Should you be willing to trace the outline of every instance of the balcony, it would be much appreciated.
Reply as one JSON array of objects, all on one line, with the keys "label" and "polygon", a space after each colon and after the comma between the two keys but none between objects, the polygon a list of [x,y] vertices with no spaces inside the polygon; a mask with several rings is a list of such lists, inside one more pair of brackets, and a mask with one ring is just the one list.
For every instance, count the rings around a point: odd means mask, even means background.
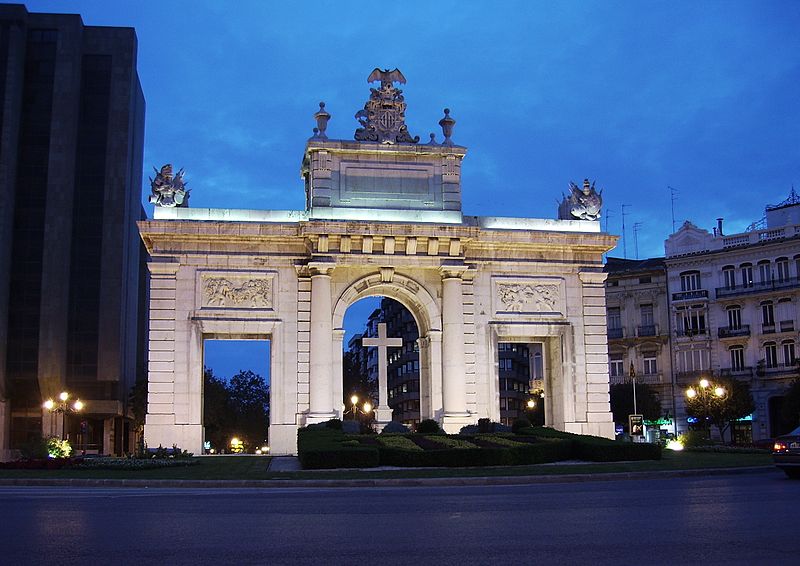
[{"label": "balcony", "polygon": [[780,321],[779,326],[780,330],[778,331],[783,332],[793,332],[795,329],[794,322],[793,320],[790,320],[786,321]]},{"label": "balcony", "polygon": [[622,339],[623,337],[623,328],[609,328],[608,327],[607,332],[608,339]]},{"label": "balcony", "polygon": [[657,327],[654,325],[640,325],[637,329],[637,336],[642,337],[648,337],[657,335]]},{"label": "balcony", "polygon": [[780,291],[800,287],[800,278],[794,277],[781,280],[774,280],[767,282],[754,282],[747,285],[741,285],[722,287],[716,288],[716,299],[752,294],[765,293],[776,291]]},{"label": "balcony", "polygon": [[774,323],[768,324],[764,323],[766,324],[762,324],[762,334],[771,334],[776,332],[776,327]]},{"label": "balcony", "polygon": [[675,301],[693,300],[700,299],[708,299],[708,290],[702,289],[697,289],[697,290],[678,292],[672,294],[672,300]]},{"label": "balcony", "polygon": [[759,367],[757,372],[760,377],[767,378],[782,378],[797,375],[799,368],[796,362],[792,364],[779,363],[769,367]]},{"label": "balcony", "polygon": [[736,377],[740,378],[747,377],[752,377],[754,368],[750,366],[743,366],[736,368],[724,368],[720,369],[720,375],[723,377]]},{"label": "balcony", "polygon": [[[662,383],[662,373],[655,373],[657,374],[637,375],[635,378],[637,384],[652,384],[656,385]],[[631,382],[631,378],[627,375],[622,375],[620,376],[610,376],[610,384],[627,384]]]},{"label": "balcony", "polygon": [[706,328],[688,328],[686,329],[677,329],[675,334],[679,337],[685,337],[692,338],[696,336],[704,336],[708,333]]},{"label": "balcony", "polygon": [[722,327],[718,329],[718,334],[719,338],[729,338],[746,336],[750,336],[750,325],[742,325],[737,328],[726,327]]}]

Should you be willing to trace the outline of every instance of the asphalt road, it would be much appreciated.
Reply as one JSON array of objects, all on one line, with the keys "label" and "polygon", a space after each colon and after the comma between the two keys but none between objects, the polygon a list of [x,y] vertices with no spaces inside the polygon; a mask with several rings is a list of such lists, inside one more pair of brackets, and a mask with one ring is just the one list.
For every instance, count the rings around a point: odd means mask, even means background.
[{"label": "asphalt road", "polygon": [[746,475],[508,486],[382,488],[205,489],[0,487],[0,565],[53,564],[271,564],[465,565],[470,564],[671,564],[799,564],[797,531],[800,524],[800,481],[789,481],[778,471]]}]

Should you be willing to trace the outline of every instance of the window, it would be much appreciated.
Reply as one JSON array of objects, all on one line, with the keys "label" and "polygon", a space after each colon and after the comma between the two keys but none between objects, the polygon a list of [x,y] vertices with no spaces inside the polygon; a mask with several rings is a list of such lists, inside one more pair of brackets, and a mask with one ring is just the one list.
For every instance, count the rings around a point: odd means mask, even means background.
[{"label": "window", "polygon": [[730,330],[741,330],[742,323],[741,322],[741,307],[737,305],[733,305],[728,307],[727,308],[728,326]]},{"label": "window", "polygon": [[641,322],[641,326],[654,326],[653,304],[643,304],[640,306]]},{"label": "window", "polygon": [[769,283],[771,279],[771,268],[769,260],[763,260],[758,263],[759,275],[759,283]]},{"label": "window", "polygon": [[780,332],[794,331],[794,310],[792,300],[788,297],[778,299],[776,309],[777,319],[780,323]]},{"label": "window", "polygon": [[734,371],[741,371],[745,367],[744,362],[744,347],[740,345],[736,345],[729,348],[731,368]]},{"label": "window", "polygon": [[768,342],[764,344],[765,358],[767,368],[775,368],[778,366],[777,351],[777,346],[775,342]]},{"label": "window", "polygon": [[763,332],[774,332],[774,309],[772,301],[765,301],[761,303],[762,318]]},{"label": "window", "polygon": [[791,366],[794,365],[796,361],[795,354],[795,345],[793,341],[787,339],[787,341],[782,342],[783,363],[787,366]]},{"label": "window", "polygon": [[707,350],[703,349],[693,349],[687,350],[679,351],[677,355],[678,367],[679,371],[685,372],[706,370],[709,369],[709,355]]},{"label": "window", "polygon": [[753,269],[752,264],[748,263],[740,265],[740,269],[742,278],[742,283],[743,287],[752,287],[754,283],[753,274]]},{"label": "window", "polygon": [[652,282],[652,278],[649,276],[644,276],[639,278],[639,284],[648,284]]},{"label": "window", "polygon": [[611,307],[607,309],[607,323],[609,329],[621,329],[621,311],[619,307]]},{"label": "window", "polygon": [[685,292],[700,289],[700,273],[696,271],[690,272],[685,272],[680,275],[681,281],[681,291]]},{"label": "window", "polygon": [[624,377],[624,368],[623,353],[610,353],[609,356],[609,375],[612,377]]},{"label": "window", "polygon": [[617,280],[608,280],[606,284],[608,288],[609,287],[618,287],[619,285],[619,281]]},{"label": "window", "polygon": [[706,329],[705,320],[705,311],[703,305],[693,305],[689,307],[681,307],[677,309],[679,335],[690,336],[700,334],[704,334]]},{"label": "window", "polygon": [[722,271],[724,288],[730,290],[735,289],[736,285],[735,278],[735,268],[732,266],[727,266],[722,268]]},{"label": "window", "polygon": [[777,258],[776,263],[777,281],[782,282],[790,280],[789,271],[789,261],[787,257]]},{"label": "window", "polygon": [[654,350],[649,352],[643,352],[644,364],[644,375],[655,375],[658,373],[657,364],[657,354]]}]

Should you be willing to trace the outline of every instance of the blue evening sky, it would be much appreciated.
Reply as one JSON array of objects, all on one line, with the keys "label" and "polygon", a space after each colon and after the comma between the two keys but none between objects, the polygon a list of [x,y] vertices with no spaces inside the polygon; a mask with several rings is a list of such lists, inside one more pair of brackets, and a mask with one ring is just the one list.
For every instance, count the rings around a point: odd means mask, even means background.
[{"label": "blue evening sky", "polygon": [[[670,186],[678,190],[674,205],[677,227],[687,218],[709,230],[717,217],[725,217],[726,234],[740,231],[763,215],[764,205],[784,200],[793,184],[800,185],[800,105],[797,101],[800,63],[800,2],[672,1],[371,2],[163,1],[31,1],[25,3],[30,11],[80,13],[86,25],[135,26],[139,40],[139,72],[147,103],[143,201],[149,191],[146,181],[153,167],[168,162],[186,169],[194,207],[303,209],[304,199],[299,170],[305,142],[315,124],[312,117],[322,99],[332,116],[327,135],[351,140],[357,123],[353,117],[368,98],[367,76],[374,67],[401,69],[406,78],[407,124],[412,135],[442,137],[438,122],[447,106],[457,121],[453,141],[469,148],[462,170],[464,212],[476,215],[556,217],[556,203],[569,182],[595,178],[605,200],[603,226],[621,235],[621,205],[626,204],[626,257],[635,258],[633,226],[639,222],[638,247],[640,257],[663,255],[663,242],[672,230]],[[611,255],[623,256],[623,241]]]}]

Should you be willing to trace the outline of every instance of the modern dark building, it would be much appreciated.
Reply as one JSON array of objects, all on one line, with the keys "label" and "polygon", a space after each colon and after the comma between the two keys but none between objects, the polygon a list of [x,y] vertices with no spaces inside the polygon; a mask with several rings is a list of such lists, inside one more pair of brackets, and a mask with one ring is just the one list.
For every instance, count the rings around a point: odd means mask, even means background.
[{"label": "modern dark building", "polygon": [[[29,13],[23,5],[1,5],[0,14],[0,455],[7,457],[38,433],[67,436],[77,449],[117,454],[131,450],[129,392],[143,366],[142,327],[136,311],[143,312],[142,253],[135,222],[143,216],[140,198],[145,104],[137,72],[137,41],[134,29],[84,26],[80,16]],[[43,409],[43,401],[64,391],[84,403],[80,414],[61,414]]]}]

